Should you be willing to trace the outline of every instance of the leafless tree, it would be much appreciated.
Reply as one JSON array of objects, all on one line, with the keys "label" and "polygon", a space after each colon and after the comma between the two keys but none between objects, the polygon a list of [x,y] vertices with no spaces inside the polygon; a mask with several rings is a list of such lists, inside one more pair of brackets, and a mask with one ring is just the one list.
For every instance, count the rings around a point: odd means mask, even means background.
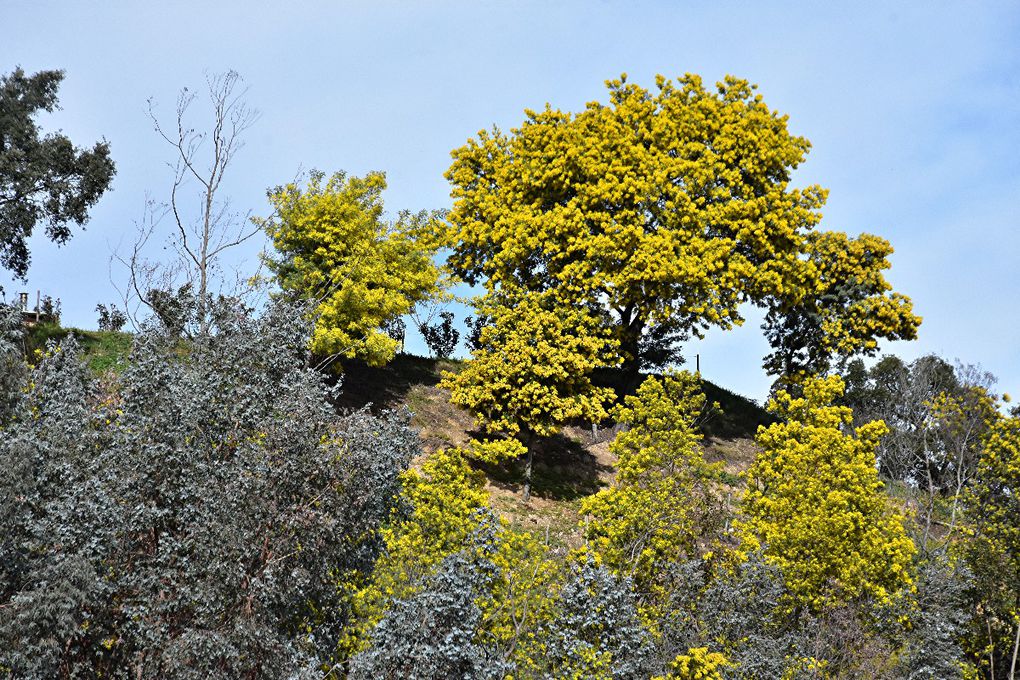
[{"label": "leafless tree", "polygon": [[933,406],[938,416],[938,428],[940,437],[944,444],[949,471],[947,485],[952,495],[952,508],[950,522],[950,531],[955,527],[961,495],[964,488],[976,474],[983,442],[996,407],[991,400],[991,391],[997,381],[995,376],[977,366],[957,362],[956,373],[960,386],[956,395],[946,395]]},{"label": "leafless tree", "polygon": [[[185,87],[178,96],[175,119],[169,126],[159,120],[154,99],[148,99],[147,112],[156,132],[173,150],[169,165],[174,173],[169,200],[165,205],[147,200],[145,215],[137,226],[135,239],[129,248],[116,250],[112,260],[128,270],[128,282],[119,289],[133,322],[137,324],[137,310],[143,306],[152,307],[148,292],[154,289],[171,290],[187,285],[197,297],[200,333],[208,330],[207,306],[210,295],[229,284],[225,280],[220,262],[222,253],[253,238],[261,229],[251,221],[251,212],[243,214],[232,211],[229,199],[221,195],[222,181],[237,153],[244,146],[243,135],[259,119],[259,113],[245,102],[246,89],[239,74],[233,70],[206,78],[208,100],[212,110],[211,129],[201,131],[189,125],[189,112],[199,95]],[[169,245],[176,257],[152,259],[145,253],[164,218],[173,221]],[[191,188],[197,188],[197,207],[188,197]]]},{"label": "leafless tree", "polygon": [[[136,329],[140,326],[143,308],[151,308],[149,292],[153,290],[167,290],[173,288],[175,282],[181,279],[180,262],[175,259],[152,259],[146,254],[158,228],[168,212],[168,207],[147,196],[145,201],[141,219],[136,221],[131,243],[126,247],[121,243],[113,249],[110,261],[110,281],[118,292],[125,312],[132,326]],[[117,265],[126,272],[126,281],[120,281],[120,272],[115,270]]]},{"label": "leafless tree", "polygon": [[[935,525],[941,525],[940,534],[949,534],[955,530],[961,494],[976,472],[982,441],[995,406],[992,391],[996,378],[979,367],[956,362],[955,368],[938,356],[923,356],[908,365],[894,358],[885,360],[870,370],[870,395],[855,411],[856,424],[880,418],[891,428],[880,444],[879,457],[882,473],[905,484],[904,492],[914,497],[921,534],[918,544],[926,550]],[[935,519],[948,513],[948,521]]]}]

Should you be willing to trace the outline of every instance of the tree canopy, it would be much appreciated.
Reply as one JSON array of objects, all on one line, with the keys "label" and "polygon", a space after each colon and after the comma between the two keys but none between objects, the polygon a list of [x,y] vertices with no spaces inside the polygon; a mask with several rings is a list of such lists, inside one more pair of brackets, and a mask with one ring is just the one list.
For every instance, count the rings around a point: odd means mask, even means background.
[{"label": "tree canopy", "polygon": [[844,363],[856,355],[872,355],[877,351],[878,339],[899,340],[915,340],[922,319],[913,313],[911,300],[902,294],[890,292],[892,288],[882,273],[891,266],[888,257],[894,251],[888,241],[866,233],[854,239],[841,232],[812,232],[805,241],[804,279],[807,283],[798,295],[772,298],[763,329],[774,351],[765,358],[764,366],[767,372],[789,381],[826,372],[834,361]]},{"label": "tree canopy", "polygon": [[805,234],[818,223],[826,191],[814,185],[801,190],[790,187],[790,173],[803,161],[810,142],[788,133],[786,117],[770,109],[747,81],[729,77],[712,91],[695,75],[685,75],[676,83],[659,76],[655,93],[628,82],[625,76],[608,82],[610,104],[593,102],[576,115],[557,110],[529,111],[523,124],[508,133],[483,131],[453,153],[454,161],[447,173],[454,200],[447,235],[452,270],[470,282],[486,282],[491,289],[508,282],[532,290],[554,290],[563,302],[581,300],[598,305],[618,334],[625,358],[636,362],[642,335],[651,328],[685,337],[714,326],[726,328],[741,322],[739,304],[785,293],[801,284],[795,276]]},{"label": "tree canopy", "polygon": [[91,150],[75,147],[67,136],[59,133],[42,134],[34,118],[42,111],[51,112],[58,107],[57,91],[64,76],[63,71],[42,71],[29,76],[19,67],[10,74],[0,77],[0,265],[22,278],[26,276],[31,259],[27,244],[38,223],[44,222],[46,237],[59,244],[65,244],[72,236],[71,223],[82,227],[88,220],[88,211],[110,186],[115,170],[106,141],[96,143]]},{"label": "tree canopy", "polygon": [[888,428],[880,421],[863,424],[850,434],[843,429],[852,422],[852,411],[832,404],[844,391],[844,382],[837,376],[810,380],[804,384],[804,397],[795,397],[782,390],[769,406],[784,421],[760,429],[756,442],[763,449],[747,473],[748,490],[742,502],[738,531],[747,551],[764,550],[765,559],[778,566],[796,603],[815,610],[864,596],[885,602],[911,583],[909,565],[916,548],[904,529],[902,516],[892,510],[882,492],[875,461],[875,449]]},{"label": "tree canopy", "polygon": [[591,102],[577,114],[554,109],[528,110],[521,127],[481,132],[453,152],[454,161],[447,173],[454,202],[443,237],[451,252],[448,262],[453,272],[471,283],[484,283],[491,291],[508,284],[535,291],[553,291],[562,304],[587,304],[599,310],[604,325],[613,329],[623,360],[636,379],[639,368],[665,366],[677,358],[678,343],[714,327],[726,329],[743,322],[740,306],[748,301],[775,310],[768,327],[789,344],[790,333],[781,333],[784,323],[798,330],[807,316],[820,332],[792,335],[808,345],[813,357],[873,350],[876,338],[911,338],[920,320],[911,314],[908,298],[887,294],[889,287],[881,275],[891,249],[883,239],[866,235],[851,241],[841,234],[813,236],[827,192],[817,185],[794,188],[790,175],[805,159],[811,143],[789,131],[787,116],[769,108],[751,83],[731,76],[709,89],[697,75],[688,74],[675,81],[658,75],[655,92],[627,82],[626,75],[607,82],[610,103]]},{"label": "tree canopy", "polygon": [[266,259],[281,288],[314,302],[313,313],[317,318],[310,346],[316,354],[361,359],[371,365],[383,365],[395,355],[400,343],[385,332],[384,325],[412,311],[415,305],[438,296],[441,291],[441,273],[431,260],[433,252],[422,238],[416,238],[437,217],[425,212],[414,214],[402,212],[394,223],[383,220],[382,192],[386,189],[385,174],[373,171],[362,178],[338,172],[327,178],[323,172],[313,172],[304,190],[294,182],[271,190],[268,195],[276,214],[261,222],[277,251],[277,256]]}]

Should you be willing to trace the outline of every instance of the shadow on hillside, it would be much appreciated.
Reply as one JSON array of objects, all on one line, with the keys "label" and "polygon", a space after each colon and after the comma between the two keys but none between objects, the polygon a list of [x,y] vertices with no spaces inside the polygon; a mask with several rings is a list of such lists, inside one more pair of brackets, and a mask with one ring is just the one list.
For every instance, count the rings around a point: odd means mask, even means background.
[{"label": "shadow on hillside", "polygon": [[[534,457],[532,481],[532,496],[551,500],[568,501],[591,495],[604,486],[599,473],[610,473],[612,468],[601,463],[580,443],[563,435],[559,434],[540,441]],[[493,485],[515,493],[521,493],[524,478],[525,458],[520,458],[497,465],[480,463],[472,463],[479,469],[484,471]]]},{"label": "shadow on hillside", "polygon": [[341,409],[357,410],[371,403],[373,410],[391,409],[406,402],[408,393],[415,385],[434,386],[441,380],[441,370],[455,370],[456,362],[435,359],[400,353],[388,364],[382,367],[371,367],[360,361],[347,361],[342,364],[341,391],[336,401],[336,406]]},{"label": "shadow on hillside", "polygon": [[[707,380],[702,380],[702,388],[706,396],[706,412],[698,421],[700,432],[707,437],[727,439],[754,438],[759,425],[769,425],[776,419],[754,401],[725,389]],[[626,395],[633,395],[636,391],[637,387],[632,378],[619,369],[599,369],[593,375],[593,381],[597,386],[613,388],[621,402]],[[715,403],[719,403],[719,409],[709,408]],[[641,382],[649,376],[642,375]]]},{"label": "shadow on hillside", "polygon": [[767,426],[775,422],[777,419],[753,401],[722,388],[708,381],[703,381],[703,390],[706,396],[706,407],[718,402],[720,410],[710,409],[700,423],[700,430],[705,437],[728,439],[744,438],[753,439],[759,426]]}]

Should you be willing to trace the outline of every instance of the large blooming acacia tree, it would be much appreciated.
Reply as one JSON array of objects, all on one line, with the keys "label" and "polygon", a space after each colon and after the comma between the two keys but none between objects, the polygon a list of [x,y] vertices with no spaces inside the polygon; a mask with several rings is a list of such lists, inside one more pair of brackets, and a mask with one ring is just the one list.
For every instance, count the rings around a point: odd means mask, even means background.
[{"label": "large blooming acacia tree", "polygon": [[553,109],[527,112],[525,123],[508,133],[484,131],[453,152],[454,162],[447,174],[455,203],[449,215],[450,266],[469,282],[485,281],[491,290],[508,281],[531,290],[555,290],[565,305],[582,299],[599,305],[619,336],[623,356],[636,370],[643,336],[656,329],[662,336],[683,337],[715,326],[727,328],[742,321],[737,307],[744,301],[785,294],[801,271],[797,263],[805,233],[818,222],[826,191],[815,185],[802,190],[789,187],[790,172],[803,160],[810,142],[787,132],[787,118],[769,109],[747,81],[731,78],[709,91],[697,76],[687,75],[675,83],[659,76],[656,94],[620,79],[609,81],[610,104],[592,103],[576,115]]},{"label": "large blooming acacia tree", "polygon": [[[447,173],[454,201],[444,238],[452,251],[449,262],[454,272],[471,283],[485,282],[491,291],[508,282],[535,291],[553,290],[564,306],[583,302],[601,308],[604,323],[614,329],[625,364],[636,374],[640,367],[666,364],[675,356],[676,342],[714,327],[727,328],[741,324],[740,304],[747,302],[773,306],[775,300],[799,302],[815,292],[818,270],[809,262],[807,237],[818,223],[827,191],[814,185],[800,189],[790,186],[791,173],[804,160],[811,143],[788,132],[787,117],[769,108],[748,81],[731,77],[709,89],[693,74],[673,81],[657,76],[655,93],[626,81],[626,76],[608,82],[609,104],[591,102],[578,114],[557,110],[527,111],[524,123],[508,133],[483,131],[453,152],[454,161]],[[853,327],[864,332],[863,344],[885,331],[883,319],[879,329]],[[908,336],[898,325],[886,335]],[[826,328],[845,330],[843,323],[829,323]]]}]

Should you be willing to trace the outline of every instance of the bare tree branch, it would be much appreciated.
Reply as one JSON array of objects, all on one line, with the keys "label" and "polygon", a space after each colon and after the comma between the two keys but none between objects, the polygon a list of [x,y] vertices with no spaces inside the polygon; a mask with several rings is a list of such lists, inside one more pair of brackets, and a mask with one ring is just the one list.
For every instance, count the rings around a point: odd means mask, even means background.
[{"label": "bare tree branch", "polygon": [[[188,123],[190,109],[199,97],[185,87],[178,95],[174,122],[176,130],[169,129],[160,121],[153,97],[148,100],[147,113],[158,136],[172,149],[173,159],[167,163],[174,174],[166,212],[173,216],[174,229],[168,245],[177,255],[176,263],[163,259],[155,263],[145,259],[142,253],[149,244],[157,222],[142,222],[138,227],[135,241],[127,253],[117,251],[111,259],[128,270],[128,282],[123,286],[126,305],[132,299],[147,305],[148,290],[144,287],[158,283],[173,289],[183,282],[191,284],[198,299],[198,314],[200,333],[209,331],[208,301],[217,286],[224,287],[220,258],[225,252],[250,240],[260,232],[260,227],[253,226],[250,211],[242,215],[231,212],[229,200],[219,195],[224,178],[237,152],[244,146],[243,135],[259,119],[259,112],[244,102],[247,91],[239,74],[232,70],[221,74],[206,74],[206,89],[213,116],[211,128],[200,132]],[[194,181],[199,189],[197,211],[185,195],[185,188]]]}]

